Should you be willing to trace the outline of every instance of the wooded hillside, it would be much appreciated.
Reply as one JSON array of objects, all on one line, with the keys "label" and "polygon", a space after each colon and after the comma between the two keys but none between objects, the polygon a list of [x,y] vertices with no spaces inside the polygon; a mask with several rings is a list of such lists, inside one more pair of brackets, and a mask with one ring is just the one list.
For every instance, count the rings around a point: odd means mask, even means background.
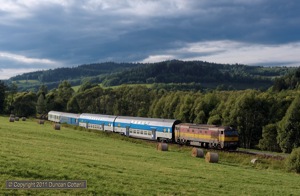
[{"label": "wooded hillside", "polygon": [[[84,65],[71,68],[60,68],[52,70],[41,71],[23,74],[10,79],[9,82],[17,82],[20,91],[33,90],[37,91],[41,84],[47,85],[48,89],[54,89],[62,80],[68,80],[71,85],[79,85],[87,81],[94,83],[102,84],[105,86],[114,86],[124,84],[154,84],[158,87],[164,86],[164,88],[176,90],[184,90],[184,88],[195,90],[212,89],[232,90],[237,89],[267,89],[272,85],[275,77],[286,75],[295,68],[277,67],[267,67],[255,66],[218,64],[199,61],[183,61],[174,60],[155,63],[149,63],[145,64],[139,63],[111,63],[113,62]],[[31,84],[29,81],[33,81]]]}]

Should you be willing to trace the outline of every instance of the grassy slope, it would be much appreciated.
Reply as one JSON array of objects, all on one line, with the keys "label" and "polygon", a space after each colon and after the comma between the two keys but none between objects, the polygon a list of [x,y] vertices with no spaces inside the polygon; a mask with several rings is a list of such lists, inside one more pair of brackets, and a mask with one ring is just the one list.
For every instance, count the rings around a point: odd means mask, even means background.
[{"label": "grassy slope", "polygon": [[[239,164],[244,161],[248,163],[251,157],[238,155],[238,159],[233,157],[237,155],[221,154],[219,164],[207,164],[204,159],[198,159],[190,156],[190,148],[182,148],[176,145],[171,145],[169,152],[160,152],[155,150],[155,143],[151,143],[103,133],[98,133],[76,130],[72,128],[63,127],[61,131],[55,131],[50,124],[40,125],[32,121],[8,123],[8,117],[0,117],[0,194],[5,193],[26,194],[26,193],[47,195],[66,194],[66,195],[81,194],[99,195],[116,194],[150,195],[163,194],[172,195],[176,194],[187,195],[201,195],[205,194],[212,195],[220,194],[241,195],[264,195],[268,194],[277,195],[300,194],[299,180],[300,176],[292,173],[286,173],[280,170],[256,168],[249,164]],[[74,180],[78,179],[87,180],[88,190],[5,190],[5,181],[18,179],[45,180]],[[234,158],[239,163],[235,163]]]}]

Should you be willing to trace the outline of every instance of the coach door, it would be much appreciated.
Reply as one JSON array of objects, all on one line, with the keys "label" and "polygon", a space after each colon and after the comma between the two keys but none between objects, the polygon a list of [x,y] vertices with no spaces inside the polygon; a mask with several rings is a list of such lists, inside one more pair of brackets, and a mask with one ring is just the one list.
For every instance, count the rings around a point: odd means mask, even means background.
[{"label": "coach door", "polygon": [[129,136],[129,126],[126,126],[126,136],[130,137]]},{"label": "coach door", "polygon": [[155,140],[156,140],[156,129],[152,129],[152,139]]},{"label": "coach door", "polygon": [[225,137],[224,136],[224,130],[219,130],[219,141],[224,141]]},{"label": "coach door", "polygon": [[104,132],[104,123],[101,124],[101,128]]}]

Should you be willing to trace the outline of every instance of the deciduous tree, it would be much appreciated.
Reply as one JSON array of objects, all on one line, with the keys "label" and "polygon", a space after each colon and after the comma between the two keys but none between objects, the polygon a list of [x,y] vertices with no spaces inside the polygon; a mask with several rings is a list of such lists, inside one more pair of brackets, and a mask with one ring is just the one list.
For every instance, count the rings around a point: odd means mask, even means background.
[{"label": "deciduous tree", "polygon": [[300,146],[300,96],[297,96],[293,101],[289,107],[284,118],[280,121],[279,126],[278,135],[277,139],[280,146],[283,152],[291,152],[293,148],[296,148]]}]

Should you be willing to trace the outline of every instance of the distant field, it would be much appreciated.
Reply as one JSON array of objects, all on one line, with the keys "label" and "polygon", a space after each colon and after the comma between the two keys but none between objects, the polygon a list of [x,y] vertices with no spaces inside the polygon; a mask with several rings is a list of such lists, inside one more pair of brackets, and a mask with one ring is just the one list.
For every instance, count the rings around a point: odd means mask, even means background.
[{"label": "distant field", "polygon": [[[116,86],[112,86],[106,87],[101,84],[99,84],[100,87],[105,88],[111,88],[115,89],[113,88],[118,88],[125,85],[126,86],[132,87],[135,86],[146,86],[147,88],[151,88],[152,86],[152,84],[124,84]],[[73,90],[76,92],[77,92],[81,85],[76,85],[78,86],[72,86]]]},{"label": "distant field", "polygon": [[[39,125],[34,120],[22,121],[12,123],[8,122],[8,117],[0,117],[0,195],[8,194],[57,195],[118,195],[122,194],[135,195],[255,195],[300,195],[300,176],[293,173],[287,173],[281,169],[283,161],[266,159],[255,166],[249,162],[254,156],[228,153],[220,153],[220,160],[218,164],[207,164],[204,159],[193,158],[190,154],[191,147],[181,147],[177,145],[170,145],[169,152],[160,152],[155,149],[155,143],[127,138],[114,134],[100,133],[77,130],[71,127],[64,127],[59,131],[55,131],[50,123]],[[5,180],[26,180],[87,180],[87,190],[5,190]]]},{"label": "distant field", "polygon": [[18,80],[17,82],[21,84],[28,84],[33,85],[31,84],[36,84],[41,83],[37,80]]}]

